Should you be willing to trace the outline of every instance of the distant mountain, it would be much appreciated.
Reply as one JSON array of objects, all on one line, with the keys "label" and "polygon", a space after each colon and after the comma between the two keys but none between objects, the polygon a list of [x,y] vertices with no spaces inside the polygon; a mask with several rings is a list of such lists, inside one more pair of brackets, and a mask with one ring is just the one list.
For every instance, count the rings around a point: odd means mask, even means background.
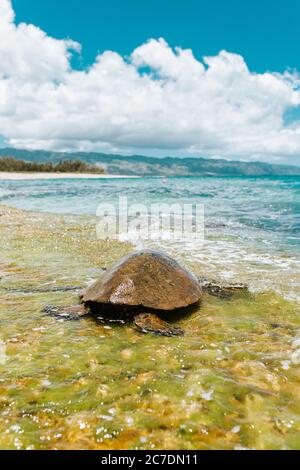
[{"label": "distant mountain", "polygon": [[78,159],[88,163],[98,164],[110,174],[142,175],[153,176],[161,175],[166,176],[194,176],[198,175],[209,176],[267,176],[300,175],[300,167],[283,165],[278,165],[259,162],[251,162],[229,161],[220,159],[192,158],[180,158],[168,157],[160,158],[141,156],[137,155],[133,156],[127,156],[98,153],[92,153],[80,152],[68,153],[41,151],[32,151],[9,148],[0,149],[0,157],[12,157],[28,161],[41,162],[51,162],[56,163],[60,161],[67,160]]}]

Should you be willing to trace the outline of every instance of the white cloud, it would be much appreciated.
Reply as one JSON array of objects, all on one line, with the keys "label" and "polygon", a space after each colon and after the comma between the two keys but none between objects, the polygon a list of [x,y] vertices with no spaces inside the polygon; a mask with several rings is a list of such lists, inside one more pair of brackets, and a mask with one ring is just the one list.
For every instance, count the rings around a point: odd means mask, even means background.
[{"label": "white cloud", "polygon": [[13,9],[11,3],[11,1],[6,1],[4,0],[0,2],[0,24],[6,26],[14,21],[14,17],[15,17]]},{"label": "white cloud", "polygon": [[300,105],[299,77],[295,74],[257,74],[250,72],[242,56],[223,51],[214,57],[207,57],[201,62],[195,59],[191,50],[173,49],[162,39],[150,41],[137,48],[127,61],[115,52],[107,51],[96,58],[95,62],[88,70],[79,71],[72,68],[70,62],[71,54],[80,52],[80,44],[70,40],[56,40],[33,25],[15,24],[13,9],[9,0],[0,0],[0,133],[14,146],[34,149],[119,151],[129,153],[141,148],[146,152],[193,154],[248,159],[263,159],[274,161],[297,160],[300,154],[300,122],[295,122],[287,128],[284,123],[284,115],[287,110]]}]

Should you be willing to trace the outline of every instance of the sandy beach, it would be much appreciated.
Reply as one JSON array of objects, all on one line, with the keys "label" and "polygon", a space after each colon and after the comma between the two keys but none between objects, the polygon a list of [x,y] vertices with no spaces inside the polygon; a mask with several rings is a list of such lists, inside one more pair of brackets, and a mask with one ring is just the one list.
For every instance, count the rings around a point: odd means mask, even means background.
[{"label": "sandy beach", "polygon": [[12,172],[0,172],[0,180],[34,180],[38,179],[42,180],[49,179],[113,179],[134,178],[138,178],[138,176],[116,175],[85,173],[84,174],[78,173],[56,173],[26,172],[22,173]]}]

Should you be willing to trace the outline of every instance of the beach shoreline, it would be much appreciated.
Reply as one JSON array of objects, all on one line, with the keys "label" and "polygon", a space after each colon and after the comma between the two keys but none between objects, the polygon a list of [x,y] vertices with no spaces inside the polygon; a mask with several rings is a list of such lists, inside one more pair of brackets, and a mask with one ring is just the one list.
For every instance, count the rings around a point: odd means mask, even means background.
[{"label": "beach shoreline", "polygon": [[17,172],[0,172],[0,180],[32,180],[64,179],[111,179],[138,178],[138,176],[130,175],[116,175],[104,174],[82,173],[61,173],[23,172],[25,173]]},{"label": "beach shoreline", "polygon": [[[228,298],[204,291],[202,304],[175,322],[186,332],[185,337],[162,337],[150,334],[146,336],[136,330],[131,322],[87,316],[76,318],[58,316],[49,307],[79,306],[79,294],[90,282],[99,278],[103,272],[133,250],[132,244],[96,237],[96,217],[35,212],[0,205],[0,247],[2,255],[0,266],[0,318],[1,326],[0,347],[1,401],[7,412],[0,414],[1,447],[6,449],[63,450],[135,449],[139,441],[145,449],[240,449],[299,448],[299,388],[299,306],[272,292],[256,293],[238,291]],[[207,273],[202,262],[187,265],[197,277]],[[177,432],[180,427],[192,429],[193,433]],[[199,423],[208,431],[198,433]]]}]

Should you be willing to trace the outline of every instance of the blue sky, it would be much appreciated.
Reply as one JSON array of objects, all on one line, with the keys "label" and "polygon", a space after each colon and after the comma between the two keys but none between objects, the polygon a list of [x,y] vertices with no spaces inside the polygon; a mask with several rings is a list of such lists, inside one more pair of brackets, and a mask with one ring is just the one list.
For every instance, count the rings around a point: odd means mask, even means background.
[{"label": "blue sky", "polygon": [[147,2],[132,0],[62,0],[0,0],[0,144],[23,148],[62,151],[96,151],[110,153],[204,157],[262,161],[300,165],[300,0],[263,0],[259,1],[215,0],[206,1],[196,0],[154,0]]},{"label": "blue sky", "polygon": [[204,55],[215,55],[222,49],[241,54],[245,59],[251,70],[262,72],[267,70],[283,72],[286,68],[300,68],[300,0],[185,0],[153,0],[149,1],[133,0],[25,0],[12,0],[17,16],[17,21],[33,22],[52,36],[60,38],[70,37],[83,45],[83,64],[92,63],[97,53],[110,49],[125,55],[150,38],[162,37],[172,46],[180,46],[184,48],[192,48],[195,55],[200,58]]}]

